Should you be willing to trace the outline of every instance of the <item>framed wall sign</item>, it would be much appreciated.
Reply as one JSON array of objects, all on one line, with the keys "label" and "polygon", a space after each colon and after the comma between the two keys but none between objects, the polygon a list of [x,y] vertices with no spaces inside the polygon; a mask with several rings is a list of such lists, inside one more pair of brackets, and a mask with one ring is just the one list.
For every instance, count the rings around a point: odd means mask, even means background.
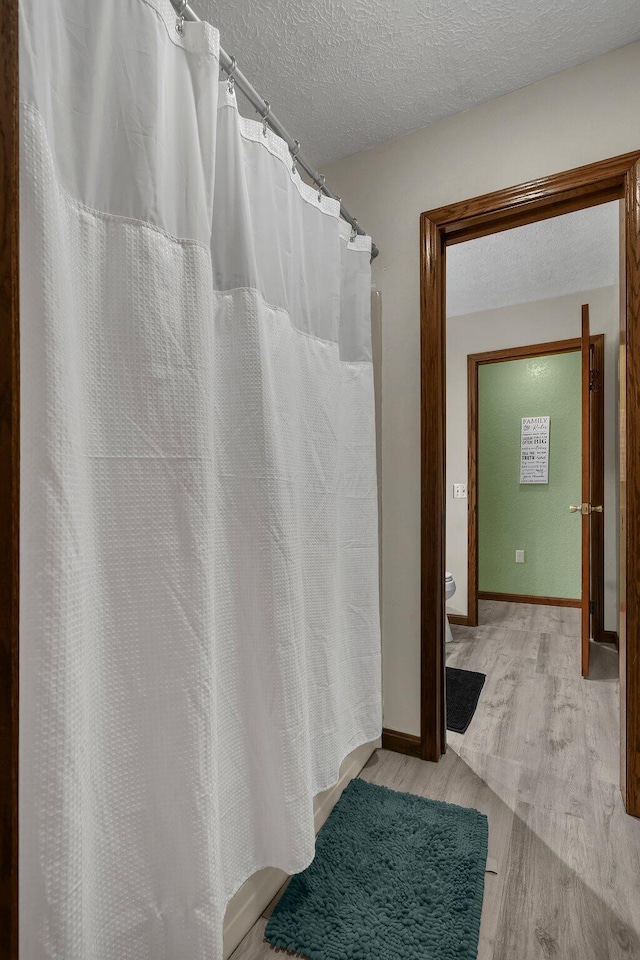
[{"label": "framed wall sign", "polygon": [[528,417],[522,418],[521,435],[521,451],[520,484],[543,483],[548,483],[549,432],[550,424],[550,416]]}]

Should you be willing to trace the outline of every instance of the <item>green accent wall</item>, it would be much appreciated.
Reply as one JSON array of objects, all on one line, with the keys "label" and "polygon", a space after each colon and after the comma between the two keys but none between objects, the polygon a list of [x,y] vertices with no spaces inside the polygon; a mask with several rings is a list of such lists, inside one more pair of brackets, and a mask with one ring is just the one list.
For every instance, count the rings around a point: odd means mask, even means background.
[{"label": "green accent wall", "polygon": [[[478,496],[479,590],[484,591],[580,599],[581,594],[581,516],[569,513],[569,505],[581,501],[581,353],[573,352],[534,358],[483,364],[478,367]],[[520,438],[522,417],[550,416],[548,484],[520,484]],[[525,550],[525,563],[515,563],[515,550]]]}]

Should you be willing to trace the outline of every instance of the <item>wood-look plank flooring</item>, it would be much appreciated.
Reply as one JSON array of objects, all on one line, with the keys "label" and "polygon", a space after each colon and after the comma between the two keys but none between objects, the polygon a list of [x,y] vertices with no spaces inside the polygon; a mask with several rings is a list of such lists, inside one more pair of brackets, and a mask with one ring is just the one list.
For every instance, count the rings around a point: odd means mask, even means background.
[{"label": "wood-look plank flooring", "polygon": [[[572,608],[480,601],[480,627],[452,627],[454,642],[446,645],[449,665],[484,672],[487,677],[474,718],[465,735],[448,732],[448,752],[437,765],[379,750],[361,774],[365,779],[397,789],[476,808],[489,816],[489,863],[498,873],[487,873],[478,958],[482,960],[616,960],[640,957],[640,821],[625,815],[618,785],[619,764],[617,652],[609,645],[593,645],[591,679],[580,677],[580,611]],[[231,960],[275,960],[276,954],[263,940],[266,918],[261,918],[236,950]]]}]

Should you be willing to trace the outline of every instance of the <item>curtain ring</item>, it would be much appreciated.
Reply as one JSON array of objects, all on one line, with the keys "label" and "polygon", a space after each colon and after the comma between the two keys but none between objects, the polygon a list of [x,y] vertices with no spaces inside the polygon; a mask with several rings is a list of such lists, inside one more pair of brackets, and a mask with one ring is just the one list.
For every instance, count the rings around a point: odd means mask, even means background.
[{"label": "curtain ring", "polygon": [[232,55],[230,58],[231,59],[231,63],[230,67],[227,72],[228,74],[228,89],[229,93],[233,92],[235,83],[234,75],[236,71],[237,65],[236,57]]},{"label": "curtain ring", "polygon": [[292,162],[292,173],[296,173],[296,159],[301,147],[299,140],[294,140],[295,149],[291,150]]},{"label": "curtain ring", "polygon": [[324,175],[320,175],[319,179],[316,182],[319,188],[318,193],[318,202],[322,201],[322,188],[324,185],[326,178]]},{"label": "curtain ring", "polygon": [[187,5],[188,0],[181,0],[180,5],[176,10],[177,18],[175,29],[180,36],[184,36],[184,11]]},{"label": "curtain ring", "polygon": [[267,135],[267,130],[268,118],[270,114],[271,110],[269,101],[265,99],[264,102],[266,106],[266,109],[262,116],[263,136],[266,137]]},{"label": "curtain ring", "polygon": [[358,235],[357,226],[357,220],[355,217],[352,222],[352,230],[351,235],[349,239],[351,243],[355,242]]}]

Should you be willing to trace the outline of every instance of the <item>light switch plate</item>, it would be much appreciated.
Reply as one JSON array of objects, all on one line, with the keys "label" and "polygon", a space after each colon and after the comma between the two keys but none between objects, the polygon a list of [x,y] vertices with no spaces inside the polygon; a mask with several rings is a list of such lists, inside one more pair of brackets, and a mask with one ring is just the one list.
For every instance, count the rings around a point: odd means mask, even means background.
[{"label": "light switch plate", "polygon": [[467,483],[453,483],[453,499],[467,499]]},{"label": "light switch plate", "polygon": [[516,550],[515,553],[515,562],[518,563],[524,563],[525,561],[525,551],[523,550]]}]

